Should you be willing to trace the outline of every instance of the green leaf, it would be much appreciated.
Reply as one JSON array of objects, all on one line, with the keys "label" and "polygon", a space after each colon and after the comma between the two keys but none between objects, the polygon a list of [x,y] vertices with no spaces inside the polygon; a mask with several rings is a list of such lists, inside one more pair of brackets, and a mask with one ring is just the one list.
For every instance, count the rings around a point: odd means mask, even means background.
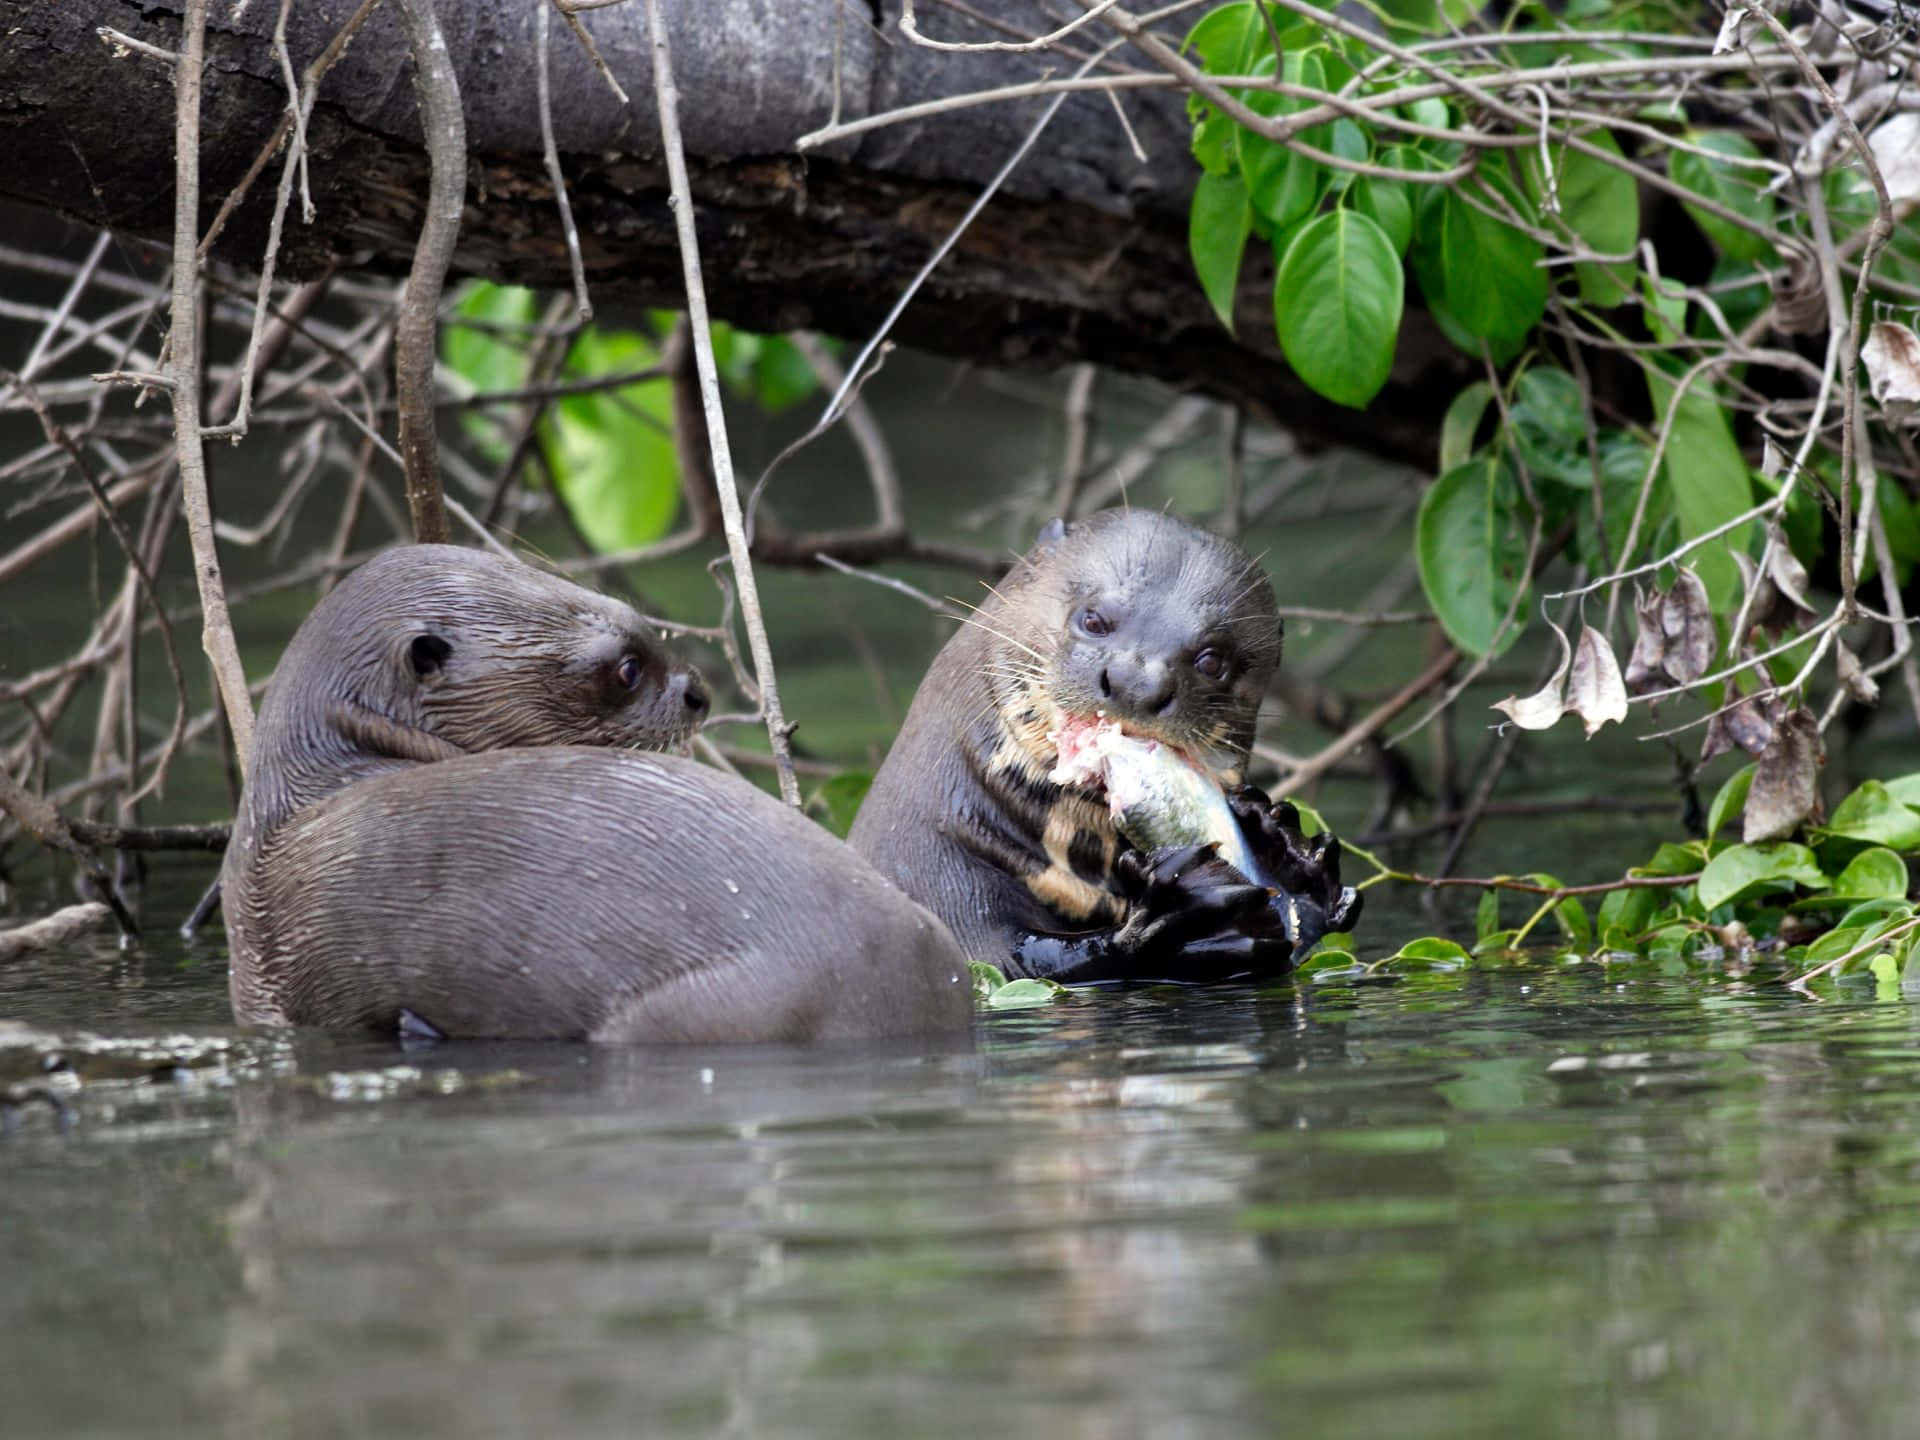
[{"label": "green leaf", "polygon": [[995,990],[985,998],[985,1007],[991,1010],[1022,1009],[1048,1005],[1067,993],[1065,987],[1053,981],[1035,978],[1022,978],[1009,982]]},{"label": "green leaf", "polygon": [[[1674,407],[1674,384],[1658,369],[1648,365],[1644,371],[1657,418],[1664,424],[1670,407],[1674,410],[1668,445],[1661,464],[1661,475],[1671,495],[1682,539],[1692,539],[1716,529],[1754,505],[1750,473],[1737,445],[1723,407],[1705,381],[1698,378]],[[1693,552],[1688,561],[1698,572],[1716,612],[1729,609],[1740,593],[1740,575],[1730,556],[1746,550],[1751,521],[1730,529],[1722,539]]]},{"label": "green leaf", "polygon": [[[1584,906],[1577,898],[1568,897],[1554,905],[1552,913],[1563,934],[1574,947],[1583,950],[1591,946],[1592,928]],[[1564,882],[1554,875],[1546,873],[1534,873],[1529,878],[1536,884],[1557,889],[1564,887]]]},{"label": "green leaf", "polygon": [[1585,490],[1592,489],[1593,466],[1587,450],[1585,424],[1586,398],[1577,381],[1567,372],[1551,365],[1534,365],[1517,379],[1510,409],[1514,438],[1521,458],[1534,477]]},{"label": "green leaf", "polygon": [[[1489,191],[1504,199],[1518,213],[1531,219],[1531,208],[1503,173],[1504,162],[1496,157],[1483,165],[1478,173],[1480,184],[1471,203],[1459,189],[1446,191],[1439,204],[1438,273],[1441,297],[1454,318],[1473,336],[1491,340],[1519,341],[1529,333],[1544,313],[1549,277],[1542,265],[1544,253],[1541,243],[1497,217],[1498,202]],[[1424,289],[1430,272],[1420,272]]]},{"label": "green leaf", "polygon": [[1901,965],[1890,952],[1882,951],[1872,957],[1869,968],[1876,982],[1876,999],[1895,1000],[1901,998]]},{"label": "green leaf", "polygon": [[1404,944],[1389,960],[1393,962],[1417,962],[1437,966],[1463,966],[1471,962],[1470,953],[1456,942],[1438,937],[1422,937]]},{"label": "green leaf", "polygon": [[716,362],[724,378],[735,391],[753,398],[763,411],[775,414],[819,390],[819,381],[807,359],[786,339],[779,336],[764,336],[722,325],[713,326]]},{"label": "green leaf", "polygon": [[[1673,181],[1770,231],[1777,223],[1774,197],[1763,189],[1768,172],[1752,166],[1731,164],[1728,160],[1706,158],[1686,151],[1674,151],[1668,168]],[[1767,239],[1694,205],[1683,203],[1685,209],[1728,258],[1754,261],[1771,259],[1775,249]],[[1721,156],[1747,160],[1760,159],[1759,149],[1742,135],[1728,131],[1692,131],[1684,138]]]},{"label": "green leaf", "polygon": [[1493,393],[1488,381],[1476,381],[1461,391],[1451,403],[1443,419],[1439,449],[1440,469],[1445,472],[1465,463],[1473,453],[1473,442]]},{"label": "green leaf", "polygon": [[872,784],[873,773],[863,770],[846,770],[825,780],[815,791],[808,803],[809,808],[820,812],[826,827],[839,837],[845,838]]},{"label": "green leaf", "polygon": [[1647,863],[1632,870],[1632,874],[1651,877],[1669,877],[1693,874],[1701,870],[1705,862],[1703,857],[1695,848],[1671,843],[1662,843]]},{"label": "green leaf", "polygon": [[1826,825],[1819,833],[1866,841],[1898,851],[1920,850],[1920,813],[1894,798],[1885,785],[1877,781],[1865,781],[1841,802]]},{"label": "green leaf", "polygon": [[1727,821],[1739,815],[1743,811],[1755,771],[1755,765],[1751,763],[1738,770],[1723,783],[1710,806],[1707,823],[1706,838],[1711,840]]},{"label": "green leaf", "polygon": [[[1604,574],[1616,569],[1615,560],[1621,555],[1652,457],[1651,449],[1639,440],[1618,430],[1601,430],[1599,438],[1603,517],[1606,542],[1604,554],[1600,548],[1590,498],[1576,507],[1578,556],[1593,573]],[[1648,499],[1642,534],[1655,535],[1667,516],[1665,488],[1655,485]]]},{"label": "green leaf", "polygon": [[1405,255],[1413,235],[1413,206],[1406,182],[1360,176],[1355,179],[1351,191],[1353,208],[1375,222],[1388,239],[1396,256]]},{"label": "green leaf", "polygon": [[[1621,168],[1579,151],[1550,145],[1547,158],[1556,184],[1560,223],[1591,250],[1606,254],[1631,253],[1639,237],[1640,216],[1637,181]],[[1581,262],[1574,267],[1583,301],[1603,307],[1621,304],[1631,294],[1633,267],[1626,263]],[[1521,166],[1528,193],[1541,214],[1551,223],[1544,172],[1537,148],[1522,151]],[[1585,137],[1592,145],[1617,157],[1622,153],[1610,134],[1602,129]]]},{"label": "green leaf", "polygon": [[1907,867],[1900,857],[1889,848],[1875,847],[1864,851],[1854,857],[1832,884],[1832,891],[1837,896],[1862,899],[1904,899],[1909,883]]},{"label": "green leaf", "polygon": [[1500,896],[1498,890],[1489,888],[1482,895],[1476,906],[1476,938],[1482,940],[1500,928]]},{"label": "green leaf", "polygon": [[1190,210],[1189,247],[1194,266],[1209,301],[1226,330],[1233,331],[1233,302],[1245,247],[1252,225],[1252,214],[1246,187],[1238,177],[1203,174],[1198,182]]},{"label": "green leaf", "polygon": [[[1292,149],[1241,128],[1237,139],[1239,163],[1255,214],[1273,234],[1311,212],[1318,201],[1326,174],[1323,166]],[[1280,71],[1287,82],[1317,89],[1324,88],[1324,68],[1317,54],[1293,52],[1286,55]],[[1244,97],[1248,108],[1263,116],[1276,118],[1306,109],[1305,101],[1265,91],[1249,90]],[[1298,140],[1324,150],[1330,144],[1329,127],[1322,124],[1300,134]],[[1273,73],[1275,67],[1270,56],[1257,67],[1257,73]]]},{"label": "green leaf", "polygon": [[[511,391],[525,384],[529,361],[525,344],[487,330],[449,323],[442,328],[441,354],[448,370],[466,382],[472,393]],[[529,289],[473,281],[464,290],[452,309],[456,317],[487,322],[491,326],[532,326],[535,316],[535,294]],[[464,410],[461,414],[462,429],[479,452],[490,460],[503,461],[510,448],[498,425],[486,415]]]},{"label": "green leaf", "polygon": [[1602,899],[1596,923],[1603,944],[1631,946],[1650,923],[1662,897],[1660,892],[1648,887],[1632,887],[1611,892]]},{"label": "green leaf", "polygon": [[1298,374],[1312,389],[1339,404],[1361,409],[1381,389],[1390,373],[1404,302],[1402,269],[1392,243],[1374,221],[1352,210],[1338,209],[1314,219],[1294,238],[1280,262],[1275,288],[1276,326],[1283,353]]},{"label": "green leaf", "polygon": [[[1516,593],[1525,583],[1526,529],[1520,518],[1521,495],[1506,461],[1488,455],[1456,467],[1440,476],[1423,498],[1416,523],[1416,551],[1423,587],[1449,637],[1466,653],[1478,657],[1491,651]],[[1500,637],[1500,650],[1512,641],[1517,624]]]},{"label": "green leaf", "polygon": [[[1181,48],[1198,53],[1203,71],[1212,75],[1244,75],[1252,73],[1258,57],[1271,53],[1265,25],[1251,0],[1214,9],[1194,25]],[[1188,98],[1188,115],[1194,121],[1193,152],[1208,173],[1223,176],[1233,173],[1237,162],[1238,124],[1195,93]]]},{"label": "green leaf", "polygon": [[1885,781],[1884,785],[1889,796],[1909,806],[1920,808],[1920,771]]},{"label": "green leaf", "polygon": [[968,961],[973,997],[977,1003],[984,1004],[993,993],[1007,984],[1004,974],[989,962],[979,961]]},{"label": "green leaf", "polygon": [[[666,534],[678,505],[677,457],[673,445],[669,382],[662,379],[624,386],[616,391],[570,396],[558,402],[542,429],[543,444],[562,496],[577,525],[595,547],[608,552],[646,544]],[[589,329],[577,339],[567,361],[568,378],[582,378],[641,369],[655,362],[658,353],[635,332]]]},{"label": "green leaf", "polygon": [[1826,879],[1810,849],[1790,842],[1768,842],[1759,845],[1732,845],[1711,860],[1697,883],[1697,896],[1702,907],[1709,912],[1730,901],[1754,894],[1799,884],[1814,889],[1825,887]]}]

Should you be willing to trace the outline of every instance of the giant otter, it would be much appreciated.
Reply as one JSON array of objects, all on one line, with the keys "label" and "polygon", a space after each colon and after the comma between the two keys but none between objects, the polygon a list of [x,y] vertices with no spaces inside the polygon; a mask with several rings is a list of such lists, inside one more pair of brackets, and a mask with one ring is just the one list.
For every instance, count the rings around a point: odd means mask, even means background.
[{"label": "giant otter", "polygon": [[[1072,982],[1123,979],[1213,980],[1280,973],[1324,932],[1353,924],[1360,898],[1339,882],[1339,846],[1329,835],[1303,840],[1296,811],[1241,783],[1260,701],[1280,658],[1282,634],[1269,579],[1240,547],[1169,515],[1126,509],[1103,511],[1068,527],[1057,520],[937,656],[848,838],[884,874],[945,920],[970,956],[1018,973]],[[1201,846],[1139,852],[1121,839],[1099,797],[1052,782],[1061,726],[1099,716],[1176,748],[1221,779],[1253,853],[1286,893],[1282,905]]]},{"label": "giant otter", "polygon": [[369,561],[322,601],[290,642],[259,714],[245,791],[223,870],[234,1009],[242,1022],[396,1029],[440,1035],[716,1042],[829,1039],[964,1030],[972,1012],[964,958],[943,926],[829,834],[751,785],[683,758],[612,747],[673,745],[696,729],[708,703],[697,674],[664,654],[629,607],[513,560],[449,546],[406,546]]}]

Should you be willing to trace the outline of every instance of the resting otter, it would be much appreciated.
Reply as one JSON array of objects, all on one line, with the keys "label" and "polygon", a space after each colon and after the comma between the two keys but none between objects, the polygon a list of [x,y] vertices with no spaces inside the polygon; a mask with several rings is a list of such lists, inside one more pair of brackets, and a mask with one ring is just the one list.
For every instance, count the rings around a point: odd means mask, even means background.
[{"label": "resting otter", "polygon": [[708,702],[697,674],[661,651],[631,608],[515,561],[452,546],[407,546],[365,564],[319,604],[290,643],[259,715],[245,792],[223,872],[235,1011],[242,1022],[412,1028],[449,1035],[725,1042],[838,1038],[965,1029],[972,1011],[963,957],[943,927],[830,835],[751,785],[681,758],[608,747],[676,744],[697,728]]},{"label": "resting otter", "polygon": [[[1259,704],[1280,658],[1282,637],[1271,586],[1257,564],[1236,545],[1171,516],[1110,509],[1069,527],[1054,521],[977,614],[938,654],[848,838],[881,871],[946,921],[970,956],[1025,974],[1071,981],[1141,978],[1204,980],[1277,973],[1328,929],[1346,929],[1358,916],[1359,898],[1339,883],[1339,846],[1330,836],[1303,841],[1294,809],[1240,784]],[[1126,845],[1097,797],[1052,783],[1060,726],[1099,714],[1187,753],[1221,779],[1253,852],[1294,902],[1285,907],[1200,846],[1140,853]]]}]

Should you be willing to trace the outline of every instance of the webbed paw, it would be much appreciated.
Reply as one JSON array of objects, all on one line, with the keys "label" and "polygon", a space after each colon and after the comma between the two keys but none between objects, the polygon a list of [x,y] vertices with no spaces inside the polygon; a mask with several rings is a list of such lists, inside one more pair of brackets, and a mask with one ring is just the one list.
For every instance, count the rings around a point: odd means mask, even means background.
[{"label": "webbed paw", "polygon": [[1139,959],[1164,962],[1172,978],[1205,978],[1285,966],[1293,947],[1265,887],[1251,882],[1218,856],[1213,844],[1161,848],[1149,853],[1125,849],[1116,859],[1114,874],[1130,906],[1130,916],[1115,936],[1115,945]]},{"label": "webbed paw", "polygon": [[1340,874],[1341,843],[1328,831],[1308,839],[1301,833],[1298,809],[1286,800],[1275,802],[1256,786],[1242,785],[1227,791],[1228,804],[1258,862],[1282,894],[1275,901],[1298,954],[1302,954],[1328,932],[1351,930],[1360,917],[1364,898],[1351,887],[1342,885]]}]

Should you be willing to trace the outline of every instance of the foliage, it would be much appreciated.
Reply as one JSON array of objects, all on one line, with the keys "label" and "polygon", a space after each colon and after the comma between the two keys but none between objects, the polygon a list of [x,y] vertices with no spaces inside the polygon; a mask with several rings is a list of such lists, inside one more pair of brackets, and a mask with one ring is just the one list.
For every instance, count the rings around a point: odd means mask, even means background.
[{"label": "foliage", "polygon": [[[1546,690],[1500,702],[1515,724],[1540,729],[1574,710],[1592,731],[1665,694],[1695,689],[1717,710],[1702,737],[1702,760],[1737,745],[1759,758],[1745,841],[1782,837],[1812,817],[1821,726],[1809,689],[1824,664],[1833,687],[1872,704],[1873,676],[1848,647],[1862,644],[1858,586],[1890,586],[1920,559],[1920,469],[1909,428],[1920,411],[1920,342],[1910,325],[1884,317],[1920,298],[1920,227],[1896,222],[1920,203],[1920,128],[1894,106],[1834,100],[1920,66],[1911,31],[1862,19],[1846,43],[1783,27],[1758,5],[1703,16],[1698,7],[1403,0],[1374,8],[1378,28],[1355,25],[1332,7],[1238,0],[1201,16],[1182,49],[1206,80],[1188,84],[1193,153],[1203,170],[1190,214],[1191,259],[1213,309],[1229,326],[1249,246],[1271,250],[1275,338],[1303,382],[1335,404],[1364,408],[1388,382],[1407,309],[1418,303],[1476,371],[1449,408],[1416,524],[1415,553],[1427,600],[1458,652],[1482,663],[1507,651],[1545,601],[1540,578],[1555,562],[1572,562],[1570,597],[1611,590],[1605,624],[1588,621]],[[1872,335],[1829,334],[1823,365],[1775,337],[1818,336],[1862,308]],[[1633,661],[1621,666],[1610,631],[1631,595]],[[1809,599],[1808,574],[1822,565],[1839,597],[1825,614]],[[1858,352],[1869,385],[1846,383]]]},{"label": "foliage", "polygon": [[[539,419],[537,433],[542,456],[569,513],[589,542],[604,552],[640,547],[662,538],[673,524],[679,502],[679,462],[674,442],[671,382],[660,370],[661,344],[654,333],[590,326],[571,337],[554,379],[566,385],[643,373],[647,378],[561,396]],[[532,383],[532,344],[538,332],[532,291],[478,281],[463,289],[444,332],[442,358],[449,373],[476,393],[508,392]],[[715,360],[728,387],[770,413],[783,410],[818,388],[812,369],[790,342],[715,325]],[[497,464],[507,461],[513,447],[505,428],[486,416],[466,412],[462,426],[480,453]],[[673,315],[653,316],[660,334],[672,325]]]},{"label": "foliage", "polygon": [[[1766,962],[1799,984],[1860,975],[1889,985],[1905,980],[1920,931],[1920,910],[1909,896],[1915,859],[1920,856],[1920,772],[1886,782],[1867,780],[1840,803],[1826,822],[1807,827],[1801,841],[1748,842],[1722,837],[1746,802],[1756,767],[1748,765],[1724,782],[1711,807],[1706,838],[1663,845],[1616,883],[1582,886],[1577,896],[1552,875],[1490,877],[1476,910],[1476,942],[1471,955],[1453,942],[1430,938],[1414,941],[1396,954],[1362,964],[1346,951],[1317,954],[1302,968],[1317,981],[1423,974],[1506,961],[1540,940],[1540,927],[1550,919],[1557,933],[1554,952],[1566,960],[1645,960],[1682,968],[1709,960],[1747,967]],[[1519,926],[1505,926],[1502,899],[1518,893],[1528,908]],[[1420,878],[1397,874],[1362,852],[1381,872],[1366,883]]]}]

